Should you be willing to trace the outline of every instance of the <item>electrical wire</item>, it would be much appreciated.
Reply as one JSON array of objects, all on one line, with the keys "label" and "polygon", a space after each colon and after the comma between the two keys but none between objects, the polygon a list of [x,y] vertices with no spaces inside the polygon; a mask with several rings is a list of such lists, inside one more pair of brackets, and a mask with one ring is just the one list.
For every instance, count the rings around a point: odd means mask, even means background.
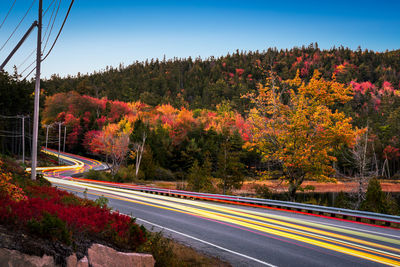
[{"label": "electrical wire", "polygon": [[[60,29],[52,45],[47,53],[41,60],[42,63],[47,57],[48,57],[55,45],[61,33],[67,19],[69,15],[71,9],[74,2],[74,0],[71,0],[71,2],[69,6],[68,10],[65,17]],[[29,74],[25,76],[23,80],[27,80],[25,79],[36,69],[36,65],[29,73]]]},{"label": "electrical wire", "polygon": [[25,62],[26,64],[26,62],[32,55],[36,51],[36,47],[24,60],[17,68],[18,69],[22,66],[23,66]]},{"label": "electrical wire", "polygon": [[54,47],[60,35],[62,30],[69,15],[71,9],[74,2],[74,0],[71,0],[71,2],[66,15],[59,31],[51,47],[45,56],[41,61],[44,61],[48,56]]},{"label": "electrical wire", "polygon": [[12,119],[19,118],[18,115],[14,116],[0,115],[0,118]]},{"label": "electrical wire", "polygon": [[42,36],[42,38],[41,42],[43,43],[44,40],[49,28],[55,9],[55,5],[52,10],[52,12],[49,20],[46,27],[42,26],[42,28],[46,28],[46,30]]},{"label": "electrical wire", "polygon": [[53,4],[55,1],[56,0],[52,0],[52,1],[47,8],[43,14],[43,16],[44,18],[47,12]]},{"label": "electrical wire", "polygon": [[18,24],[14,30],[10,35],[6,41],[5,42],[0,49],[0,51],[1,51],[12,37],[21,24],[24,20],[27,15],[33,6],[33,5],[36,1],[37,0],[33,0],[30,6],[26,12],[23,17]]},{"label": "electrical wire", "polygon": [[[22,81],[25,81],[29,75],[31,75],[36,68],[36,65],[24,78]],[[33,63],[31,63],[28,67],[32,66]],[[34,62],[36,62],[35,60]]]},{"label": "electrical wire", "polygon": [[[31,53],[17,66],[17,69],[20,69],[33,54],[35,53],[36,49],[37,48],[33,49]],[[53,17],[53,12],[54,14],[55,8],[56,6],[54,5],[47,27],[46,26],[46,31],[42,39],[42,43],[44,41],[45,37],[50,25],[52,17]],[[52,0],[52,1],[49,5],[45,11],[43,15],[43,19],[44,18],[48,10],[52,7],[56,0]],[[61,0],[60,1],[61,3]]]},{"label": "electrical wire", "polygon": [[2,23],[1,22],[0,29],[1,29],[6,20],[9,15],[15,4],[16,0],[14,0],[13,4],[12,5],[6,15]]},{"label": "electrical wire", "polygon": [[[36,61],[35,59],[31,64],[26,67],[20,74],[21,75],[31,67]],[[32,72],[32,71],[27,75],[28,77]]]},{"label": "electrical wire", "polygon": [[[59,9],[61,4],[61,0],[59,0],[59,1],[56,13],[55,14],[51,27],[45,43],[44,47],[42,51],[42,55],[43,54],[47,46],[49,39],[50,36],[56,19],[58,14]],[[50,26],[51,18],[52,18],[55,7],[54,5],[53,11],[50,18],[49,23]],[[46,36],[46,35],[48,28],[47,28],[44,36]]]},{"label": "electrical wire", "polygon": [[13,138],[18,137],[22,137],[22,135],[11,135],[13,136],[9,135],[1,135],[0,133],[0,137],[6,137]]}]

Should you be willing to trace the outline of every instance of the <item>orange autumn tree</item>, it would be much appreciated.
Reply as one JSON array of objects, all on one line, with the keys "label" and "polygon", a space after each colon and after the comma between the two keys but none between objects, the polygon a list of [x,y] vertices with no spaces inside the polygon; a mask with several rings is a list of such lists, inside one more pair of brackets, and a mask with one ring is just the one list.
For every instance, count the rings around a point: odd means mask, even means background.
[{"label": "orange autumn tree", "polygon": [[335,81],[327,81],[320,77],[320,73],[316,71],[308,83],[302,81],[299,77],[299,71],[293,80],[282,81],[282,90],[277,85],[273,76],[268,78],[265,86],[260,85],[257,94],[251,94],[245,95],[256,107],[249,112],[249,121],[252,125],[252,139],[245,145],[259,150],[263,156],[263,160],[268,162],[274,171],[265,172],[267,177],[278,173],[280,178],[288,183],[288,192],[290,200],[294,202],[296,192],[301,186],[305,179],[311,179],[319,181],[336,181],[331,176],[334,172],[332,164],[336,159],[333,155],[334,151],[342,146],[352,146],[359,131],[351,126],[351,118],[347,117],[336,109],[334,105],[343,104],[351,99],[351,88]]},{"label": "orange autumn tree", "polygon": [[130,137],[132,130],[131,124],[125,119],[122,119],[118,124],[114,123],[109,124],[102,129],[104,130],[96,132],[89,144],[90,149],[93,153],[100,154],[105,156],[106,163],[109,165],[112,176],[113,176],[117,173],[120,166],[124,161],[129,151]]}]

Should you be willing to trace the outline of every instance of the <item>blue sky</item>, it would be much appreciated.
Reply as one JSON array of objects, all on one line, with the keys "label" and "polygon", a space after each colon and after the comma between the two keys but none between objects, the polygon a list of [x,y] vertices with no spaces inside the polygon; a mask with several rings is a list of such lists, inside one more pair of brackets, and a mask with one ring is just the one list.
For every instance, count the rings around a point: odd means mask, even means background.
[{"label": "blue sky", "polygon": [[[107,66],[129,65],[137,60],[142,61],[148,58],[198,57],[221,56],[238,50],[263,50],[269,47],[288,48],[318,42],[320,48],[329,48],[342,45],[355,49],[360,46],[364,49],[380,51],[400,49],[400,1],[341,1],[291,1],[287,0],[273,1],[243,1],[229,0],[200,1],[102,0],[75,0],[71,13],[61,36],[50,56],[43,62],[42,75],[48,77],[55,73],[65,76],[102,70]],[[16,0],[15,5],[6,21],[0,30],[0,48],[21,19],[33,0]],[[36,31],[34,32],[5,69],[10,72],[15,64],[21,73],[34,59],[34,54],[23,64],[24,59],[32,52],[35,46]],[[7,56],[37,15],[37,1],[13,37],[0,52],[0,62]],[[70,0],[62,0],[60,10],[48,46],[52,43],[68,7]],[[0,0],[0,22],[1,23],[14,0]],[[52,8],[50,8],[44,19],[45,32]],[[43,0],[45,9],[52,0]],[[24,76],[30,71],[29,67]]]}]

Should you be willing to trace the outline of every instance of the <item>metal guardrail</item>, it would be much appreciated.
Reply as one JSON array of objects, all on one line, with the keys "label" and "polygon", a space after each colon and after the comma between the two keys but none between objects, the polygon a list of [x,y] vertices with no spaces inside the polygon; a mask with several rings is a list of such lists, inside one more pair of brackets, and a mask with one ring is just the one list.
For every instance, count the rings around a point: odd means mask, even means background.
[{"label": "metal guardrail", "polygon": [[176,197],[195,199],[199,199],[243,205],[252,206],[261,206],[274,208],[323,216],[349,220],[352,219],[358,222],[363,222],[380,225],[391,226],[398,228],[400,227],[400,216],[390,215],[370,212],[322,206],[292,202],[276,200],[245,197],[216,194],[194,192],[179,190],[175,190],[142,186],[137,186],[114,183],[97,181],[82,179],[76,179],[85,182],[100,184],[107,184],[107,186],[132,190],[155,194]]}]

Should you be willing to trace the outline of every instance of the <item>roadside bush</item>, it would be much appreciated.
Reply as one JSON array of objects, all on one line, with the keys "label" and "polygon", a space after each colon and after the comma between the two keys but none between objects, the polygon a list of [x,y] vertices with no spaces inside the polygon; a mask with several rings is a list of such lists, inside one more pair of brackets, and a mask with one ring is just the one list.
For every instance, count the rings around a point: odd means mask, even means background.
[{"label": "roadside bush", "polygon": [[101,196],[95,200],[96,205],[101,208],[107,208],[105,209],[109,208],[107,207],[109,200],[103,196]]},{"label": "roadside bush", "polygon": [[157,167],[154,174],[154,180],[165,181],[175,181],[175,177],[172,171],[169,170],[161,167]]},{"label": "roadside bush", "polygon": [[375,177],[370,180],[368,186],[365,199],[361,204],[361,205],[360,209],[366,211],[374,212],[379,213],[387,213],[389,209],[386,196],[384,192],[382,190],[379,180]]},{"label": "roadside bush", "polygon": [[70,246],[72,239],[72,233],[68,229],[65,222],[61,220],[58,216],[50,214],[49,212],[44,212],[42,218],[40,219],[33,218],[28,221],[27,224],[28,231],[42,238],[46,238],[54,240],[58,240]]},{"label": "roadside bush", "polygon": [[163,237],[161,232],[151,233],[150,232],[148,240],[140,252],[151,253],[156,261],[155,267],[172,266],[177,266],[176,258],[173,252],[173,248],[172,243],[169,239]]},{"label": "roadside bush", "polygon": [[193,165],[189,170],[188,181],[187,179],[189,189],[194,191],[203,192],[210,192],[211,188],[213,187],[210,172],[211,174],[211,164],[207,159],[202,166],[200,166],[197,160],[193,163]]},{"label": "roadside bush", "polygon": [[27,199],[26,198],[25,193],[22,188],[16,185],[12,182],[12,174],[9,172],[7,170],[4,166],[4,162],[0,159],[0,195],[5,195],[9,197],[15,201],[19,201]]},{"label": "roadside bush", "polygon": [[272,197],[272,193],[268,186],[266,185],[261,185],[257,184],[253,187],[255,191],[257,197],[265,199],[271,199]]},{"label": "roadside bush", "polygon": [[393,180],[400,180],[400,173],[397,173],[395,174],[390,178]]},{"label": "roadside bush", "polygon": [[353,208],[349,199],[343,191],[340,191],[336,197],[335,200],[334,206],[338,208],[350,209]]},{"label": "roadside bush", "polygon": [[129,165],[126,167],[121,167],[118,171],[116,175],[114,180],[120,182],[134,182],[138,179],[136,179],[135,170],[135,166],[133,165]]},{"label": "roadside bush", "polygon": [[84,174],[84,178],[92,180],[107,181],[113,181],[112,175],[109,173],[102,171],[90,170]]}]

